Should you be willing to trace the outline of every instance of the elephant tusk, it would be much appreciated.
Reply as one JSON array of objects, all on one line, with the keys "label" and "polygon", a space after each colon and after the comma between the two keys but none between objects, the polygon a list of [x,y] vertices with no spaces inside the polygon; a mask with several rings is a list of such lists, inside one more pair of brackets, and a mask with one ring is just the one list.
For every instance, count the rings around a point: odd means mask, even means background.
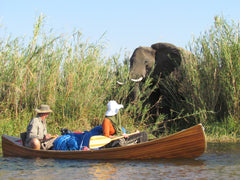
[{"label": "elephant tusk", "polygon": [[117,84],[122,85],[125,83],[118,81],[117,80]]},{"label": "elephant tusk", "polygon": [[138,82],[142,81],[143,77],[138,78],[140,79],[131,79],[131,81]]}]

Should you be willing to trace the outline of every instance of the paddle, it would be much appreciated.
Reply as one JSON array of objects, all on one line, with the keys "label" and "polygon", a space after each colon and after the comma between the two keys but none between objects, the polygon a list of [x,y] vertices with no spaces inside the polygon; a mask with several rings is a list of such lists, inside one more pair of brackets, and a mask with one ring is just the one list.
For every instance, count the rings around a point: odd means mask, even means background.
[{"label": "paddle", "polygon": [[[119,136],[115,138],[111,138],[101,135],[94,135],[96,136],[92,136],[90,139],[89,144],[89,148],[92,149],[98,148],[103,146],[111,142],[112,141],[117,140],[125,137],[123,136]],[[127,135],[129,136],[140,133],[141,132],[136,131],[138,132],[135,132]]]}]

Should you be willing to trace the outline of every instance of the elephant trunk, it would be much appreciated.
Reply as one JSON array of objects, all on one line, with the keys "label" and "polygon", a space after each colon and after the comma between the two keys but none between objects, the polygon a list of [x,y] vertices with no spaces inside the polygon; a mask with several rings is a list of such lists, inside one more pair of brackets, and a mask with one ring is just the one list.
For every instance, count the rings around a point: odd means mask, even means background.
[{"label": "elephant trunk", "polygon": [[132,101],[136,101],[139,96],[140,92],[139,85],[139,83],[136,83],[133,90],[133,97]]},{"label": "elephant trunk", "polygon": [[134,82],[140,82],[145,78],[147,71],[146,73],[146,68],[143,66],[137,65],[139,66],[135,65],[137,66],[131,67],[130,72],[129,79]]}]

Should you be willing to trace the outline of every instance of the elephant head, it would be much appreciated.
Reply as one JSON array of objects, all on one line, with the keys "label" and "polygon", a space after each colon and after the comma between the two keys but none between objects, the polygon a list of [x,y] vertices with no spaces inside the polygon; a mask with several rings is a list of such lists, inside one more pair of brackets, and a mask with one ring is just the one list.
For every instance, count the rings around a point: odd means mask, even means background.
[{"label": "elephant head", "polygon": [[158,43],[154,44],[150,47],[139,47],[135,50],[130,59],[130,79],[133,81],[138,82],[145,79],[150,73],[152,70],[152,72],[151,76],[154,77],[158,78],[160,77],[164,77],[170,74],[177,67],[181,64],[181,60],[180,51],[177,47],[171,44],[167,43]]},{"label": "elephant head", "polygon": [[[157,43],[155,44],[154,44],[150,47],[140,47],[136,48],[132,55],[130,59],[130,72],[129,74],[131,81],[137,82],[134,87],[134,90],[131,96],[132,101],[133,99],[134,101],[139,93],[140,83],[140,81],[144,81],[148,76],[152,77],[154,81],[153,84],[157,83],[160,77],[163,78],[167,76],[177,67],[181,64],[181,56],[180,49],[173,45],[174,44],[164,43]],[[156,93],[159,94],[159,92]]]}]

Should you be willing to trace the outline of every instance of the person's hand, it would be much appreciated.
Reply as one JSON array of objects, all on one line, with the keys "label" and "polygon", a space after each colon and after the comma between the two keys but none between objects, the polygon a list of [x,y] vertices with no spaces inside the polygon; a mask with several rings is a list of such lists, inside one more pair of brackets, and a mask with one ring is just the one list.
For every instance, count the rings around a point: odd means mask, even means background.
[{"label": "person's hand", "polygon": [[129,137],[128,134],[124,134],[126,133],[122,134],[123,137],[124,135],[124,138],[128,138]]},{"label": "person's hand", "polygon": [[44,138],[44,140],[48,140],[47,139],[51,138],[51,134],[46,134]]},{"label": "person's hand", "polygon": [[51,137],[58,138],[56,137],[60,137],[56,134],[51,136]]}]

